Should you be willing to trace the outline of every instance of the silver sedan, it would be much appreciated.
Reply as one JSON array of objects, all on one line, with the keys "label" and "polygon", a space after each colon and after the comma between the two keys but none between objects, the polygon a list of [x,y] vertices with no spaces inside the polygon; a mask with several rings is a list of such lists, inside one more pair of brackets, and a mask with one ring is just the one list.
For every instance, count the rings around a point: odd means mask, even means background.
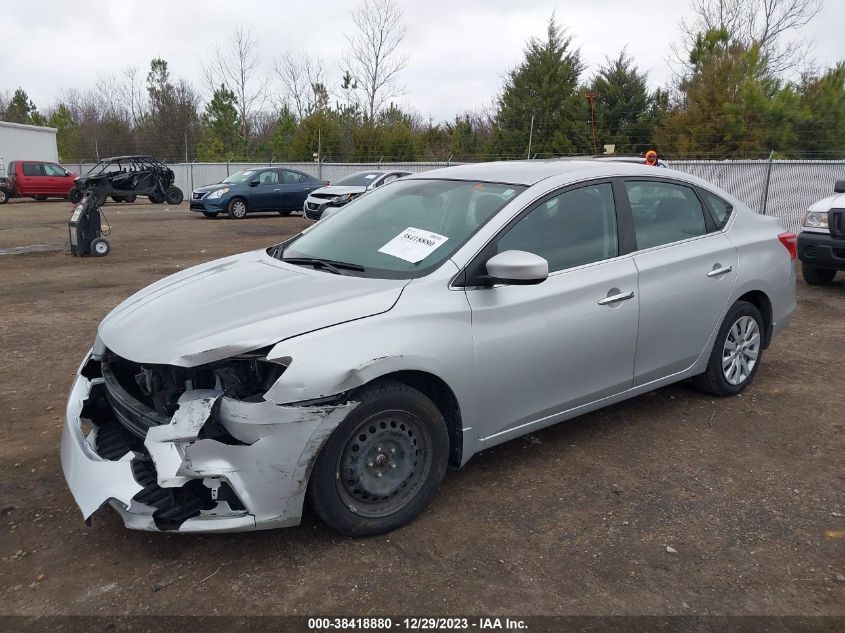
[{"label": "silver sedan", "polygon": [[527,161],[458,166],[413,175],[355,200],[343,211],[282,244],[210,262],[165,278],[127,299],[104,319],[71,387],[62,442],[62,462],[67,482],[86,519],[106,504],[115,509],[129,528],[164,531],[236,531],[296,525],[307,500],[326,523],[345,534],[374,534],[397,528],[414,518],[435,495],[449,465],[460,467],[479,451],[542,428],[687,378],[717,397],[739,394],[751,383],[774,336],[785,327],[795,307],[795,236],[709,183],[671,170],[619,163],[580,161]]}]

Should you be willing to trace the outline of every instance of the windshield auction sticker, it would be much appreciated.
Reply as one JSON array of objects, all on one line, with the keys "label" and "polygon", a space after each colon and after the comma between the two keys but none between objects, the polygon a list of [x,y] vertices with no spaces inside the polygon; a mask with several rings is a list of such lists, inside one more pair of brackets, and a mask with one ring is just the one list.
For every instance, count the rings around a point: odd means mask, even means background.
[{"label": "windshield auction sticker", "polygon": [[380,248],[378,252],[396,257],[412,263],[418,263],[427,257],[449,239],[445,236],[413,227],[409,227]]}]

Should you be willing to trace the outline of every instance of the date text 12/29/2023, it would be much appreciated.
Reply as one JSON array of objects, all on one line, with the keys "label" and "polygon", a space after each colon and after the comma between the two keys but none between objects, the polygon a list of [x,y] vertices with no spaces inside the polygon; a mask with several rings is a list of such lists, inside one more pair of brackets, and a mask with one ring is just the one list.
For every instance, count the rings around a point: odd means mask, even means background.
[{"label": "date text 12/29/2023", "polygon": [[453,630],[525,630],[527,626],[524,620],[519,619],[492,617],[479,617],[475,618],[457,617],[453,618],[445,617],[410,617],[394,620],[390,618],[368,617],[361,617],[335,618],[308,618],[308,629],[316,631],[323,630],[361,630],[368,631],[403,630],[407,631],[418,630],[430,631]]}]

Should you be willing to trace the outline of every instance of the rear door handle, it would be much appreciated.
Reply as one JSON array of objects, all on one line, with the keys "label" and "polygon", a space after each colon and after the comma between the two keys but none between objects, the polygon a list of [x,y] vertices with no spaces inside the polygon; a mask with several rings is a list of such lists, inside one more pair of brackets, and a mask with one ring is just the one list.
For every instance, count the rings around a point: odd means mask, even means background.
[{"label": "rear door handle", "polygon": [[634,297],[634,293],[632,290],[627,292],[623,292],[618,294],[610,295],[598,301],[598,305],[609,305],[630,299]]},{"label": "rear door handle", "polygon": [[709,272],[707,273],[707,277],[716,277],[728,273],[732,271],[732,265],[722,267],[718,268],[714,268]]}]

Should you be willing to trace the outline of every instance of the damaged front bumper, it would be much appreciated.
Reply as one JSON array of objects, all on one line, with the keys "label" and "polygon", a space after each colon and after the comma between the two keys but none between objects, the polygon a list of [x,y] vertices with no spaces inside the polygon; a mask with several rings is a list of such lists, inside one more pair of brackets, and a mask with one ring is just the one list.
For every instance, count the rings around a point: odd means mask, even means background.
[{"label": "damaged front bumper", "polygon": [[138,424],[140,414],[130,405],[141,405],[104,378],[102,358],[90,351],[74,380],[67,403],[61,449],[63,471],[68,485],[86,521],[106,503],[118,511],[127,527],[141,530],[191,532],[228,532],[291,526],[299,523],[310,469],[324,441],[357,403],[310,406],[280,405],[268,400],[242,401],[226,396],[222,390],[202,389],[186,390],[180,397],[174,415],[155,424]]}]

